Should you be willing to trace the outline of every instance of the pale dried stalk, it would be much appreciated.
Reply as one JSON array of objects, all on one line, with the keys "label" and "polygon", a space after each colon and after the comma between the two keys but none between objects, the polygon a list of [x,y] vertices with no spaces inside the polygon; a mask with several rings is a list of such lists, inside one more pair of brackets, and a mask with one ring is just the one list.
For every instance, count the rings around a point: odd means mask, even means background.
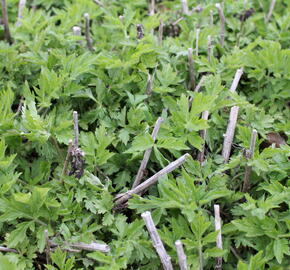
[{"label": "pale dried stalk", "polygon": [[[139,185],[144,175],[145,170],[150,157],[152,151],[152,147],[151,147],[147,149],[144,154],[143,159],[140,166],[134,182],[132,188],[134,188]],[[159,131],[162,121],[163,123],[163,118],[161,117],[159,117],[156,122],[151,136],[154,142],[156,141],[157,135]]]},{"label": "pale dried stalk", "polygon": [[187,263],[187,259],[185,254],[184,251],[182,243],[180,240],[177,240],[175,243],[176,251],[177,249],[178,260],[180,268],[180,270],[187,270],[188,268]]},{"label": "pale dried stalk", "polygon": [[2,246],[0,246],[0,252],[7,252],[18,253],[18,251],[14,249],[9,248]]},{"label": "pale dried stalk", "polygon": [[[247,192],[249,188],[250,184],[250,177],[252,169],[252,167],[247,165],[245,169],[244,181],[243,182],[243,187],[242,191],[245,192]],[[254,129],[252,132],[251,139],[250,148],[248,153],[246,157],[247,159],[248,160],[252,158],[254,153],[256,142],[257,135],[257,131]]]},{"label": "pale dried stalk", "polygon": [[[219,231],[216,240],[216,244],[217,248],[222,249],[223,249],[222,244],[221,224],[220,211],[220,206],[216,204],[214,205],[215,223],[215,230],[218,231]],[[216,260],[216,264],[215,269],[220,270],[222,270],[222,257],[218,257]]]},{"label": "pale dried stalk", "polygon": [[188,88],[191,90],[194,90],[195,88],[196,83],[195,80],[195,76],[193,60],[193,50],[192,48],[188,48],[188,59],[189,73],[190,81],[189,79],[189,84]]},{"label": "pale dried stalk", "polygon": [[199,42],[200,28],[197,28],[196,33],[196,49],[195,47],[196,52],[196,56],[198,56],[199,52]]},{"label": "pale dried stalk", "polygon": [[[235,131],[239,109],[239,107],[238,106],[234,106],[231,108],[229,120],[227,128],[226,133],[224,136],[222,155],[226,163],[227,162],[228,162],[230,154],[231,148],[232,143]],[[243,69],[242,68],[237,70],[234,79],[230,88],[230,92],[235,92],[238,84],[243,73]]]},{"label": "pale dried stalk", "polygon": [[153,90],[154,72],[152,75],[149,73],[148,72],[148,76],[146,89],[146,93],[148,96],[151,95],[151,94]]},{"label": "pale dried stalk", "polygon": [[149,15],[152,16],[155,14],[155,0],[151,0],[149,7]]},{"label": "pale dried stalk", "polygon": [[[79,252],[80,250],[95,251],[99,251],[104,253],[108,253],[110,251],[110,247],[106,244],[102,244],[94,242],[87,244],[81,242],[79,243],[63,243],[67,246],[68,246],[72,253],[73,252]],[[60,247],[60,245],[50,240],[49,241],[49,245],[52,247]],[[63,250],[69,250],[66,248],[60,248]],[[74,248],[77,250],[72,249],[70,248]]]},{"label": "pale dried stalk", "polygon": [[188,15],[190,15],[190,12],[189,12],[187,0],[181,0],[182,8],[182,10],[183,14]]},{"label": "pale dried stalk", "polygon": [[95,4],[100,5],[98,6],[104,7],[103,3],[101,1],[97,0],[93,0]]},{"label": "pale dried stalk", "polygon": [[269,12],[268,13],[265,18],[265,23],[268,23],[272,15],[276,2],[276,0],[272,0],[270,4]]},{"label": "pale dried stalk", "polygon": [[169,255],[167,253],[162,242],[155,226],[153,220],[151,216],[151,212],[147,211],[141,214],[151,238],[154,247],[161,261],[164,270],[173,270],[173,267],[171,263],[171,259]]},{"label": "pale dried stalk", "polygon": [[[205,141],[207,132],[206,128],[205,130],[201,130],[200,135],[201,137],[204,141],[202,148],[203,149],[199,152],[198,157],[199,162],[202,163],[204,162],[205,148]],[[204,111],[202,114],[202,119],[207,120],[208,120],[209,112],[210,111]]]},{"label": "pale dried stalk", "polygon": [[74,147],[76,147],[77,148],[79,144],[79,134],[78,119],[78,112],[76,111],[74,111],[73,114],[74,131]]},{"label": "pale dried stalk", "polygon": [[225,36],[225,18],[224,14],[223,9],[220,3],[218,3],[217,2],[216,7],[218,10],[221,23],[221,44],[222,48],[224,46]]},{"label": "pale dried stalk", "polygon": [[18,10],[18,15],[17,19],[16,26],[20,26],[21,25],[21,21],[23,18],[23,11],[25,7],[26,3],[26,0],[21,0],[19,1]]},{"label": "pale dried stalk", "polygon": [[50,264],[50,244],[49,240],[48,231],[47,229],[44,230],[45,242],[46,244],[45,245],[46,261],[47,264]]},{"label": "pale dried stalk", "polygon": [[142,192],[157,182],[159,178],[171,172],[183,164],[190,155],[187,153],[182,156],[173,162],[171,163],[141,184],[123,194],[120,198],[117,194],[115,204],[117,206],[122,204],[126,202],[131,198],[132,194],[138,194]]},{"label": "pale dried stalk", "polygon": [[158,43],[161,47],[162,43],[163,37],[164,24],[162,19],[161,18],[159,27],[158,32]]},{"label": "pale dried stalk", "polygon": [[[198,92],[200,89],[204,81],[205,77],[206,76],[202,76],[197,86],[195,87],[194,92]],[[193,97],[190,97],[189,102],[189,108],[191,108],[193,100]]]},{"label": "pale dried stalk", "polygon": [[214,24],[213,10],[210,10],[210,25],[213,26]]},{"label": "pale dried stalk", "polygon": [[6,0],[1,0],[2,8],[2,13],[4,29],[4,34],[6,41],[10,44],[12,44],[12,39],[10,31],[9,24],[7,8]]},{"label": "pale dried stalk", "polygon": [[87,43],[87,46],[90,51],[94,51],[93,46],[93,42],[90,36],[90,15],[87,13],[84,14],[85,22],[85,35]]},{"label": "pale dried stalk", "polygon": [[209,64],[211,62],[212,50],[212,40],[210,34],[207,39],[208,39],[208,44],[207,42],[208,50],[208,58]]},{"label": "pale dried stalk", "polygon": [[79,26],[75,26],[71,29],[73,30],[73,34],[76,36],[81,36],[81,28]]}]

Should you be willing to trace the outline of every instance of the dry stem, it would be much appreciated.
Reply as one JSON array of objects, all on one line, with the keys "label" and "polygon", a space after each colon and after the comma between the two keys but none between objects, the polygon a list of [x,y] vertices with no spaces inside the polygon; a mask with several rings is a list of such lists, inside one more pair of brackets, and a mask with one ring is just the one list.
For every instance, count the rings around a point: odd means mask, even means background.
[{"label": "dry stem", "polygon": [[78,112],[76,111],[74,111],[73,114],[74,131],[75,135],[74,142],[74,147],[76,147],[77,148],[79,144],[79,134],[78,119]]},{"label": "dry stem", "polygon": [[207,42],[208,48],[208,58],[209,64],[211,62],[212,50],[212,40],[210,34],[207,39],[208,39],[208,44]]},{"label": "dry stem", "polygon": [[[252,167],[247,165],[245,169],[245,172],[243,186],[243,192],[247,192],[249,188],[250,184],[250,178]],[[258,132],[254,129],[252,132],[251,139],[250,147],[248,155],[246,156],[247,160],[251,159],[253,156],[256,143],[257,133]]]},{"label": "dry stem", "polygon": [[220,3],[217,3],[216,6],[217,10],[218,8],[219,15],[221,22],[221,44],[222,48],[224,46],[225,36],[225,18],[224,14],[223,9]]},{"label": "dry stem", "polygon": [[[202,150],[199,152],[198,157],[199,162],[202,163],[204,162],[205,148],[205,141],[207,132],[206,128],[205,130],[201,130],[200,133],[201,138],[204,140],[203,147],[202,145]],[[202,114],[202,119],[207,120],[208,120],[209,112],[210,111],[204,111]]]},{"label": "dry stem", "polygon": [[181,0],[182,8],[182,10],[183,14],[188,15],[190,15],[190,12],[189,12],[187,0]]},{"label": "dry stem", "polygon": [[5,38],[8,43],[11,44],[13,43],[9,27],[9,23],[8,16],[6,0],[1,0],[2,8],[2,13],[4,29]]},{"label": "dry stem", "polygon": [[151,0],[151,1],[149,5],[149,15],[152,16],[155,14],[155,0]]},{"label": "dry stem", "polygon": [[18,253],[18,251],[14,249],[9,248],[2,246],[0,246],[0,252],[7,252]]},{"label": "dry stem", "polygon": [[182,243],[180,240],[178,240],[175,242],[175,246],[177,251],[178,258],[180,269],[181,270],[187,270],[188,268],[187,263],[187,259],[185,254],[184,251]]},{"label": "dry stem", "polygon": [[167,253],[161,240],[156,228],[152,219],[151,214],[149,211],[147,211],[141,214],[151,238],[154,247],[157,253],[160,258],[161,262],[163,266],[163,269],[168,270],[173,270],[172,264],[171,263],[171,259],[169,255]]},{"label": "dry stem", "polygon": [[194,90],[195,88],[195,83],[196,85],[195,79],[193,59],[193,50],[192,48],[188,48],[188,57],[189,73],[190,80],[189,83],[189,87],[187,87],[191,90]]},{"label": "dry stem", "polygon": [[160,177],[171,172],[175,169],[182,165],[190,155],[187,153],[182,156],[173,162],[171,163],[141,184],[123,194],[123,196],[121,197],[117,195],[116,198],[115,205],[117,206],[122,204],[126,202],[131,198],[132,194],[138,194],[142,192],[157,182]]},{"label": "dry stem", "polygon": [[23,17],[23,11],[25,7],[26,3],[26,0],[21,0],[19,1],[18,10],[18,15],[17,19],[16,26],[20,26],[21,25],[21,21]]},{"label": "dry stem", "polygon": [[195,47],[196,52],[196,56],[198,56],[199,52],[199,42],[200,28],[197,28],[196,33],[196,49]]},{"label": "dry stem", "polygon": [[[140,183],[144,175],[144,172],[146,168],[148,162],[152,151],[152,147],[150,147],[150,148],[146,150],[144,154],[143,159],[140,166],[134,182],[132,188],[133,188],[137,187]],[[156,122],[151,136],[152,136],[153,141],[155,142],[159,130],[162,122],[163,122],[163,118],[161,117],[159,117]]]},{"label": "dry stem", "polygon": [[[217,248],[222,249],[223,249],[222,244],[221,226],[220,210],[220,206],[216,204],[214,205],[215,223],[215,230],[218,231],[219,231],[217,236],[216,241]],[[218,257],[216,260],[216,264],[215,269],[220,270],[222,269],[222,257]]]},{"label": "dry stem", "polygon": [[88,13],[86,13],[84,14],[85,22],[85,35],[87,43],[87,46],[90,51],[94,51],[93,46],[93,42],[90,36],[90,17]]},{"label": "dry stem", "polygon": [[272,0],[270,4],[269,12],[268,13],[265,18],[265,23],[268,23],[272,15],[276,2],[276,0]]}]

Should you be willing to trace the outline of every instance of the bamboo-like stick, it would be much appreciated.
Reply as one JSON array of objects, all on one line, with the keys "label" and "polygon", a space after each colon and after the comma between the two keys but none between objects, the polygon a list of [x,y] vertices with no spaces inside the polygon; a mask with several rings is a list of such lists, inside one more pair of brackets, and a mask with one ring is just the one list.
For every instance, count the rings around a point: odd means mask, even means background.
[{"label": "bamboo-like stick", "polygon": [[177,249],[178,260],[180,268],[180,270],[187,270],[188,268],[187,263],[187,259],[185,254],[184,251],[182,243],[180,240],[177,240],[175,243],[176,251]]},{"label": "bamboo-like stick", "polygon": [[[65,242],[64,244],[70,248],[74,248],[78,250],[74,251],[71,252],[78,252],[79,250],[96,251],[100,251],[104,253],[108,253],[110,251],[110,247],[106,244],[102,244],[94,242],[87,244],[81,242],[79,243],[69,243]],[[60,245],[50,240],[49,243],[51,247],[56,247],[60,246]],[[62,247],[61,249],[63,249]]]},{"label": "bamboo-like stick", "polygon": [[4,33],[6,41],[10,44],[12,44],[13,43],[10,31],[9,24],[7,8],[7,5],[6,0],[1,0],[2,8],[2,13],[4,29]]},{"label": "bamboo-like stick", "polygon": [[25,7],[26,3],[26,0],[21,0],[19,1],[18,10],[18,15],[17,19],[16,26],[20,26],[21,25],[21,21],[23,18],[23,11]]},{"label": "bamboo-like stick", "polygon": [[[145,170],[150,157],[152,151],[152,147],[151,147],[147,149],[144,154],[143,159],[140,166],[134,182],[132,188],[133,188],[137,187],[140,183],[144,175]],[[159,117],[156,122],[151,136],[154,142],[156,141],[157,135],[159,131],[162,121],[163,123],[163,118],[161,117]]]},{"label": "bamboo-like stick", "polygon": [[208,41],[207,45],[208,47],[208,61],[211,62],[212,50],[212,40],[210,34],[207,39]]},{"label": "bamboo-like stick", "polygon": [[[217,248],[222,249],[223,249],[222,244],[221,224],[220,211],[220,206],[217,204],[214,205],[215,223],[215,230],[218,231],[219,231],[217,236],[216,241]],[[217,257],[216,262],[216,264],[215,269],[220,270],[222,270],[222,257]]]},{"label": "bamboo-like stick", "polygon": [[[196,87],[195,86],[194,92],[199,92],[200,89],[204,81],[205,77],[206,76],[202,76],[199,82]],[[190,97],[189,102],[189,108],[191,108],[193,100],[193,97]]]},{"label": "bamboo-like stick", "polygon": [[188,48],[188,59],[189,73],[190,81],[189,79],[189,84],[188,88],[191,90],[194,90],[196,85],[195,76],[193,60],[193,50],[192,48]]},{"label": "bamboo-like stick", "polygon": [[78,119],[78,112],[76,111],[74,111],[73,114],[74,131],[74,147],[76,147],[77,148],[79,144],[79,134]]},{"label": "bamboo-like stick", "polygon": [[[232,143],[235,131],[239,109],[239,107],[238,106],[234,106],[231,108],[229,120],[227,128],[226,133],[224,136],[222,155],[226,163],[227,162],[228,162],[230,154],[231,148]],[[230,88],[230,92],[235,92],[241,77],[243,73],[243,69],[242,68],[237,70],[234,79]]]},{"label": "bamboo-like stick", "polygon": [[85,35],[87,43],[87,46],[90,51],[94,51],[93,44],[93,42],[90,35],[90,15],[87,13],[84,14],[85,22]]},{"label": "bamboo-like stick", "polygon": [[183,164],[186,160],[186,158],[191,156],[187,153],[182,156],[173,162],[169,164],[164,168],[142,183],[136,187],[124,193],[122,197],[116,196],[117,200],[116,198],[115,205],[117,206],[126,202],[130,199],[133,194],[138,194],[142,192],[157,182],[160,177],[171,172]]},{"label": "bamboo-like stick", "polygon": [[276,0],[272,0],[270,4],[269,12],[268,13],[265,18],[265,23],[268,23],[272,15],[276,2]]},{"label": "bamboo-like stick", "polygon": [[189,12],[187,0],[181,0],[182,7],[182,11],[184,15],[190,15],[190,12]]},{"label": "bamboo-like stick", "polygon": [[221,23],[221,34],[220,32],[221,40],[221,44],[222,48],[224,46],[225,36],[225,18],[224,14],[223,9],[220,3],[218,3],[217,2],[216,7],[218,10]]},{"label": "bamboo-like stick", "polygon": [[[201,138],[204,140],[203,147],[202,145],[202,150],[199,152],[198,157],[199,162],[202,163],[204,162],[205,148],[205,141],[207,132],[206,128],[205,130],[201,130],[200,133]],[[207,120],[208,120],[209,112],[210,111],[204,111],[202,114],[202,119]]]},{"label": "bamboo-like stick", "polygon": [[0,252],[7,252],[18,253],[18,251],[14,249],[9,248],[2,246],[0,246]]},{"label": "bamboo-like stick", "polygon": [[[252,167],[247,165],[246,164],[244,179],[243,183],[243,187],[242,191],[245,192],[247,192],[249,188],[250,184],[250,177],[252,169]],[[253,156],[255,148],[257,135],[257,131],[254,129],[252,132],[250,146],[249,152],[247,156],[246,157],[247,160],[251,159]]]},{"label": "bamboo-like stick", "polygon": [[210,10],[210,25],[213,26],[214,24],[213,10]]},{"label": "bamboo-like stick", "polygon": [[196,52],[196,56],[198,56],[199,52],[199,42],[200,28],[197,28],[196,33],[196,46],[195,50]]},{"label": "bamboo-like stick", "polygon": [[158,31],[158,43],[161,47],[162,43],[163,37],[164,24],[162,19],[160,19],[160,23]]},{"label": "bamboo-like stick", "polygon": [[46,229],[44,230],[45,242],[46,244],[45,245],[46,261],[47,264],[50,264],[50,245],[49,241],[48,230]]},{"label": "bamboo-like stick", "polygon": [[155,0],[151,0],[151,1],[149,5],[149,15],[152,16],[155,14]]},{"label": "bamboo-like stick", "polygon": [[148,74],[146,89],[146,93],[149,97],[150,96],[153,90],[154,72],[152,75],[149,73]]},{"label": "bamboo-like stick", "polygon": [[73,26],[72,31],[73,29],[73,34],[76,36],[81,36],[81,28],[78,26]]},{"label": "bamboo-like stick", "polygon": [[155,226],[153,220],[151,216],[151,212],[147,211],[141,214],[151,238],[154,247],[161,261],[164,270],[173,270],[173,267],[171,263],[171,259],[169,255],[167,253],[162,242]]}]

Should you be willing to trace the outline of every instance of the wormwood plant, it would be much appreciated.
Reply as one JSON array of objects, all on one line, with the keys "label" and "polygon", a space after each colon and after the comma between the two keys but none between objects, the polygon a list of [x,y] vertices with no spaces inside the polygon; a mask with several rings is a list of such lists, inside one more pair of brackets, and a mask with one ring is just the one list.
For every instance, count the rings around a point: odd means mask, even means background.
[{"label": "wormwood plant", "polygon": [[[5,20],[0,20],[0,250],[0,269],[61,269],[161,269],[162,265],[141,217],[142,212],[151,211],[153,220],[174,269],[178,269],[180,263],[175,246],[176,239],[182,241],[188,269],[213,269],[217,266],[216,259],[222,259],[223,269],[253,270],[264,269],[283,270],[290,266],[289,233],[289,137],[290,33],[290,2],[285,0],[275,1],[226,1],[220,6],[213,0],[201,1],[91,0],[59,1],[41,0],[27,1],[21,10],[17,0],[5,0],[11,38],[8,43]],[[141,180],[143,182],[186,153],[191,154],[182,166],[159,178],[156,184],[132,196],[124,205],[116,207],[116,200],[131,189],[144,154],[148,149],[152,150]],[[84,153],[83,175],[79,178],[67,173],[71,168],[70,149],[74,135],[73,111],[78,111],[79,147]],[[239,106],[235,134],[229,162],[225,162],[221,154],[230,113],[232,106]],[[220,231],[215,229],[214,205],[220,205],[222,249],[215,245]],[[229,91],[237,69],[243,72],[235,91]],[[252,155],[248,155],[253,129],[258,135]],[[155,139],[152,135],[156,121],[161,116],[162,122]],[[243,189],[246,170],[250,170],[249,189]],[[92,248],[92,244],[106,247],[105,251]],[[199,159],[202,150],[205,158]]]}]

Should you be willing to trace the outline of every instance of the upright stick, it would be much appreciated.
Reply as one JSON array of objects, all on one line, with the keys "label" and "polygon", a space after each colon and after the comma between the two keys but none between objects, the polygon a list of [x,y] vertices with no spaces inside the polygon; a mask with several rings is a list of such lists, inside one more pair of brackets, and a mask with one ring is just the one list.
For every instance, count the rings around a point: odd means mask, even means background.
[{"label": "upright stick", "polygon": [[268,23],[272,15],[276,2],[276,0],[272,0],[270,6],[269,11],[265,18],[265,23]]},{"label": "upright stick", "polygon": [[[145,151],[144,156],[138,171],[137,175],[133,184],[132,188],[134,188],[139,185],[144,175],[145,170],[150,157],[152,150],[152,146]],[[162,122],[163,122],[163,118],[161,117],[159,117],[156,122],[151,136],[152,136],[153,141],[155,141]]]},{"label": "upright stick", "polygon": [[182,7],[182,11],[184,15],[190,15],[190,13],[188,7],[187,0],[181,0]]},{"label": "upright stick", "polygon": [[210,34],[208,37],[208,44],[207,42],[208,48],[208,59],[209,63],[211,63],[212,49],[212,40]]},{"label": "upright stick", "polygon": [[50,244],[49,240],[48,231],[46,228],[44,232],[46,245],[45,247],[46,257],[46,263],[49,264],[50,264]]},{"label": "upright stick", "polygon": [[210,10],[210,25],[213,26],[214,24],[213,10]]},{"label": "upright stick", "polygon": [[196,33],[196,49],[195,47],[196,52],[196,56],[198,56],[199,52],[199,42],[200,28],[197,28]]},{"label": "upright stick", "polygon": [[18,15],[17,19],[16,26],[20,26],[21,25],[21,21],[23,17],[23,11],[25,7],[26,3],[26,0],[21,0],[19,1],[18,10]]},{"label": "upright stick", "polygon": [[138,194],[142,192],[157,182],[160,177],[171,172],[183,164],[186,160],[186,158],[191,156],[187,153],[182,156],[173,162],[171,163],[141,184],[123,194],[121,197],[119,196],[116,197],[115,205],[117,206],[122,204],[126,202],[131,198],[132,194]]},{"label": "upright stick", "polygon": [[153,72],[152,76],[149,72],[148,75],[146,89],[146,93],[149,97],[150,96],[153,90],[154,74]]},{"label": "upright stick", "polygon": [[161,46],[162,45],[163,35],[164,24],[162,19],[160,19],[160,23],[158,31],[158,44]]},{"label": "upright stick", "polygon": [[4,28],[4,33],[6,41],[10,44],[12,44],[12,38],[10,33],[9,24],[7,8],[6,0],[1,0],[2,8],[2,13]]},{"label": "upright stick", "polygon": [[155,14],[155,0],[151,0],[151,1],[149,5],[149,15],[152,16]]},{"label": "upright stick", "polygon": [[[222,249],[223,249],[222,244],[221,224],[220,211],[220,206],[215,204],[214,206],[215,222],[215,230],[218,231],[219,231],[217,236],[216,241],[217,248]],[[222,270],[222,257],[217,257],[216,262],[216,264],[215,269],[220,270]]]},{"label": "upright stick", "polygon": [[74,131],[75,134],[74,139],[74,147],[76,147],[77,148],[79,144],[79,134],[78,119],[78,112],[76,111],[74,111],[73,114]]},{"label": "upright stick", "polygon": [[88,13],[86,13],[84,14],[85,22],[85,35],[87,43],[87,46],[90,51],[94,51],[93,46],[93,42],[90,35],[90,17]]},{"label": "upright stick", "polygon": [[[235,131],[239,109],[239,107],[237,106],[233,106],[230,112],[230,116],[227,128],[226,133],[224,136],[222,155],[226,163],[227,162],[228,162],[230,154],[231,148],[232,143]],[[238,84],[243,73],[243,69],[242,68],[237,70],[233,81],[230,90],[231,92],[235,92]]]},{"label": "upright stick", "polygon": [[81,36],[81,28],[78,26],[73,26],[72,30],[73,28],[73,34],[76,36]]},{"label": "upright stick", "polygon": [[225,36],[225,18],[224,13],[222,7],[220,3],[218,3],[217,2],[216,7],[218,10],[221,23],[221,44],[222,48],[224,46]]},{"label": "upright stick", "polygon": [[[252,167],[247,165],[246,164],[244,179],[242,192],[247,192],[250,186],[250,177],[252,169]],[[251,138],[250,147],[248,154],[246,155],[246,159],[248,160],[252,158],[254,153],[255,145],[256,145],[257,131],[254,129],[252,132]]]},{"label": "upright stick", "polygon": [[195,88],[195,84],[196,84],[195,80],[195,76],[193,60],[193,50],[192,48],[188,48],[188,59],[189,73],[190,81],[189,79],[189,84],[188,88],[191,90],[194,90]]},{"label": "upright stick", "polygon": [[175,246],[177,251],[178,258],[180,269],[181,270],[187,270],[188,268],[187,263],[187,259],[185,254],[184,251],[182,243],[180,240],[178,240],[175,242]]},{"label": "upright stick", "polygon": [[147,211],[141,214],[151,238],[154,247],[161,261],[164,270],[173,270],[173,267],[171,263],[171,259],[169,255],[167,253],[161,240],[153,221],[151,216],[151,212]]},{"label": "upright stick", "polygon": [[[201,137],[204,141],[202,148],[203,149],[199,152],[198,157],[199,162],[202,163],[204,162],[205,148],[205,142],[207,131],[206,129],[202,130],[201,129],[200,135]],[[202,119],[207,120],[208,120],[209,112],[210,111],[204,111],[202,114]]]}]

